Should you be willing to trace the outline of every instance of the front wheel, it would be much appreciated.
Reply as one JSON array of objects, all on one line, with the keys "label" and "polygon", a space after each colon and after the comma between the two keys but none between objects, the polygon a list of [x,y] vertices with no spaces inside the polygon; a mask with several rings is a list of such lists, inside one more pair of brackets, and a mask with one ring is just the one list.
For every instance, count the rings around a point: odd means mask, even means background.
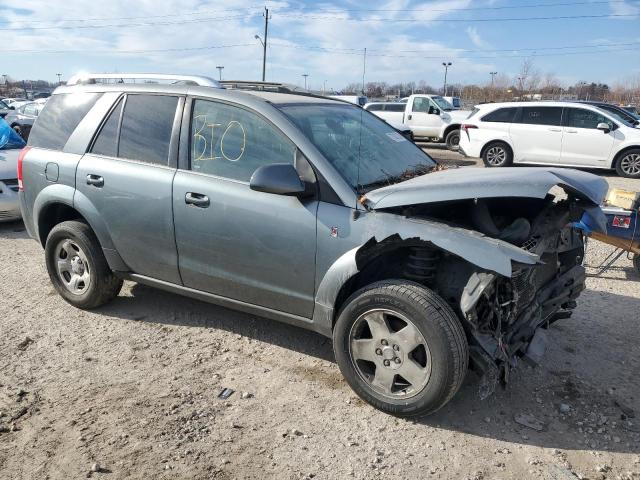
[{"label": "front wheel", "polygon": [[616,163],[616,171],[619,176],[636,179],[640,178],[640,149],[632,149],[622,154]]},{"label": "front wheel", "polygon": [[402,280],[377,282],[358,291],[348,299],[337,320],[334,331],[334,351],[340,370],[351,387],[361,398],[376,408],[391,414],[404,417],[424,415],[435,412],[447,403],[459,389],[466,374],[468,362],[468,345],[461,323],[449,305],[432,291],[418,284]]},{"label": "front wheel", "polygon": [[79,221],[65,221],[55,226],[48,235],[45,247],[45,256],[47,269],[52,283],[60,295],[69,303],[79,308],[86,309],[96,308],[108,302],[117,296],[123,284],[122,280],[117,278],[110,269],[103,254],[96,236],[87,224]]},{"label": "front wheel", "polygon": [[446,145],[449,150],[456,151],[458,150],[460,141],[460,131],[458,128],[457,130],[453,130],[446,135],[446,140],[445,138]]}]

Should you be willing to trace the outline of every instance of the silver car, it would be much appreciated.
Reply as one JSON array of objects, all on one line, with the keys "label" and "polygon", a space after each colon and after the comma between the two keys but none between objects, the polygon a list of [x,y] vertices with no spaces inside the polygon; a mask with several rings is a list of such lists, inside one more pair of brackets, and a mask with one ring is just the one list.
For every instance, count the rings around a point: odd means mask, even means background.
[{"label": "silver car", "polygon": [[18,196],[17,163],[21,148],[16,148],[6,149],[0,148],[0,222],[13,221],[21,218]]},{"label": "silver car", "polygon": [[[489,396],[497,382],[506,382],[521,357],[537,363],[544,351],[546,326],[570,315],[585,284],[583,236],[572,224],[586,212],[602,222],[598,206],[608,189],[605,180],[590,174],[567,169],[442,169],[429,156],[380,119],[355,105],[314,95],[230,90],[205,77],[153,76],[154,83],[124,81],[148,79],[148,75],[100,74],[73,79],[56,90],[34,124],[22,165],[20,202],[28,233],[44,247],[46,264],[53,286],[68,303],[84,309],[100,307],[117,296],[125,279],[310,329],[333,339],[336,361],[347,382],[366,402],[393,415],[410,416],[432,413],[447,403],[460,388],[469,366],[481,375],[480,396]],[[554,198],[549,192],[555,185],[565,190],[566,199]]]}]

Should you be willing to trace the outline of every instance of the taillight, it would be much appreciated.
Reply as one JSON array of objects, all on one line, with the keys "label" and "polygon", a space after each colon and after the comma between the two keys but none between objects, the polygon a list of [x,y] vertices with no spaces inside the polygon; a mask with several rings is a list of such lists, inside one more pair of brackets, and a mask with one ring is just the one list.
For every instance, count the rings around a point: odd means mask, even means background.
[{"label": "taillight", "polygon": [[23,180],[23,162],[24,158],[28,152],[32,147],[26,146],[21,151],[18,157],[17,169],[18,185],[19,191],[24,191]]},{"label": "taillight", "polygon": [[461,127],[462,130],[466,132],[467,130],[472,129],[478,129],[478,126],[473,124],[462,124]]}]

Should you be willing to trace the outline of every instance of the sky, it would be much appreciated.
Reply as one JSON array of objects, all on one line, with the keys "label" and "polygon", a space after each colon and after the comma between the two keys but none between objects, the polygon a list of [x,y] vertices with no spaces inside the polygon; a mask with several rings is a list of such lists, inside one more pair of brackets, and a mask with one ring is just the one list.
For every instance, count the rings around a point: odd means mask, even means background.
[{"label": "sky", "polygon": [[567,86],[578,81],[624,83],[640,78],[640,0],[499,0],[371,1],[341,0],[322,2],[300,2],[278,1],[258,3],[251,0],[64,0],[0,0],[0,52],[4,73],[15,79],[43,79],[56,82],[58,72],[65,79],[78,72],[140,72],[200,74],[218,78],[217,66],[224,66],[222,78],[260,80],[262,72],[262,45],[255,35],[264,36],[264,6],[270,9],[266,79],[304,86],[304,73],[311,89],[339,90],[350,83],[366,81],[406,82],[424,80],[428,85],[442,86],[444,71],[443,62],[450,62],[448,84],[488,84],[491,71],[512,78],[517,76],[524,59],[530,57],[539,73],[550,73]]}]

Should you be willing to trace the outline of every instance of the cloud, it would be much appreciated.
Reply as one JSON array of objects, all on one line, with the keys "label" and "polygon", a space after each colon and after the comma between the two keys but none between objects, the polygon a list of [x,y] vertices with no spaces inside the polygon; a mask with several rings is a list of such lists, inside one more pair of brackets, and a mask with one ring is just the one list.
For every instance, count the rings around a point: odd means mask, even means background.
[{"label": "cloud", "polygon": [[466,28],[466,32],[469,38],[475,46],[479,48],[484,49],[490,48],[489,44],[483,40],[478,32],[476,27],[470,26]]},{"label": "cloud", "polygon": [[624,19],[633,19],[637,18],[640,14],[640,2],[636,1],[610,0],[609,4],[613,15],[634,15],[637,17],[627,17]]}]

